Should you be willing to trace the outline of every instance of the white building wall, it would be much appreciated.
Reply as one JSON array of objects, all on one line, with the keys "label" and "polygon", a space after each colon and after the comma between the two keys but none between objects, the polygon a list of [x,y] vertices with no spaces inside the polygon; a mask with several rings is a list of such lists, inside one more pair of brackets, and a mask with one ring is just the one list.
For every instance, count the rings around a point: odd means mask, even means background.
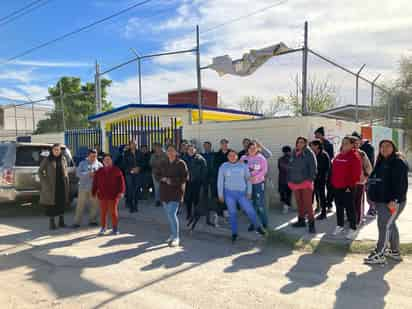
[{"label": "white building wall", "polygon": [[4,124],[2,129],[7,131],[10,130],[16,130],[16,123],[17,125],[17,131],[33,131],[33,120],[36,129],[38,121],[48,118],[47,113],[51,110],[44,108],[38,108],[38,107],[34,109],[34,121],[33,118],[33,113],[31,107],[17,107],[16,110],[12,106],[8,106],[3,108],[4,112]]},{"label": "white building wall", "polygon": [[312,117],[286,118],[279,118],[261,119],[237,121],[188,125],[183,127],[183,138],[191,140],[199,145],[205,141],[211,141],[214,147],[214,150],[218,150],[220,138],[227,138],[230,142],[230,147],[239,150],[243,149],[241,143],[243,138],[247,137],[253,139],[257,139],[273,152],[273,156],[269,161],[269,170],[267,188],[267,204],[272,207],[278,204],[277,181],[278,176],[277,161],[281,154],[281,150],[282,146],[287,145],[293,146],[298,136],[303,136],[309,139],[313,139],[313,133],[319,126],[324,126],[327,137],[335,145],[335,153],[340,146],[341,141],[344,136],[350,134],[354,131],[360,132],[360,126],[356,123],[344,121],[310,116]]}]

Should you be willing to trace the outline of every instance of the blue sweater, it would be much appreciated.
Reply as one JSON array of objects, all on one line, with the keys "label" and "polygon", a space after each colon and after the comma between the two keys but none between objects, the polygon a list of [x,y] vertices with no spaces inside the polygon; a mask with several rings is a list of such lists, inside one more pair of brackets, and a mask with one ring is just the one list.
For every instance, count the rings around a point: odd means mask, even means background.
[{"label": "blue sweater", "polygon": [[79,179],[79,190],[82,191],[91,191],[93,182],[93,177],[92,179],[89,175],[90,172],[95,172],[104,166],[97,159],[96,161],[91,163],[86,159],[86,160],[81,161],[79,165],[76,170],[76,174]]},{"label": "blue sweater", "polygon": [[236,163],[224,162],[219,169],[218,178],[218,193],[219,197],[224,197],[224,190],[243,192],[250,194],[252,193],[252,185],[249,180],[250,174],[247,164],[239,162]]}]

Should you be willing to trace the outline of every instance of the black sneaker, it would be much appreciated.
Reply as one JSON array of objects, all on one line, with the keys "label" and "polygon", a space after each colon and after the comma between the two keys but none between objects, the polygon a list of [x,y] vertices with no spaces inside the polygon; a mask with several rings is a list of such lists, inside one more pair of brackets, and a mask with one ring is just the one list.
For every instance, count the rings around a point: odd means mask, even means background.
[{"label": "black sneaker", "polygon": [[386,264],[386,259],[384,255],[379,253],[378,254],[375,248],[374,252],[373,250],[368,257],[364,259],[364,263],[368,265],[379,265]]},{"label": "black sneaker", "polygon": [[404,260],[403,259],[399,251],[388,249],[387,249],[384,254],[384,256],[393,260],[396,261],[400,262]]},{"label": "black sneaker", "polygon": [[161,202],[160,201],[156,201],[155,206],[157,207],[161,207]]},{"label": "black sneaker", "polygon": [[373,219],[376,217],[376,210],[372,208],[370,208],[367,213],[366,216],[366,218]]},{"label": "black sneaker", "polygon": [[80,228],[80,225],[78,224],[74,224],[70,227],[74,229]]},{"label": "black sneaker", "polygon": [[250,232],[255,231],[255,228],[253,224],[250,224],[248,228],[248,232]]},{"label": "black sneaker", "polygon": [[266,236],[266,232],[265,229],[264,229],[261,227],[260,227],[255,231],[262,236]]},{"label": "black sneaker", "polygon": [[237,234],[233,234],[232,237],[232,243],[235,243],[237,239],[238,235]]},{"label": "black sneaker", "polygon": [[296,223],[292,224],[292,227],[297,228],[306,227],[306,223],[304,218],[298,218],[298,221]]}]

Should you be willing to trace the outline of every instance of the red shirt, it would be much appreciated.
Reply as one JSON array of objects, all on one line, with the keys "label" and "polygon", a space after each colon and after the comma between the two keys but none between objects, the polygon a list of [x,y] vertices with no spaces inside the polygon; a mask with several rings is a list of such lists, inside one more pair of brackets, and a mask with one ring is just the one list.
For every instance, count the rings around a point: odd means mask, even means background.
[{"label": "red shirt", "polygon": [[125,193],[125,184],[123,175],[120,169],[114,166],[108,168],[104,167],[98,170],[95,175],[93,180],[92,195],[97,196],[99,200],[114,200],[119,198],[121,194]]},{"label": "red shirt", "polygon": [[339,153],[335,158],[332,163],[332,173],[331,182],[333,187],[337,189],[343,189],[349,187],[354,187],[359,181],[361,176],[362,168],[362,163],[361,158],[357,150],[352,150],[345,153]]}]

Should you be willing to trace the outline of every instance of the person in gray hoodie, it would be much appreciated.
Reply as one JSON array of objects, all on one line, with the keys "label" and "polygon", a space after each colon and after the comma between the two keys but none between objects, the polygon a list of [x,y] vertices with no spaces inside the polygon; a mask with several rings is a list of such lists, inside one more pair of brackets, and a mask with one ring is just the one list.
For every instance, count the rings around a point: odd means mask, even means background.
[{"label": "person in gray hoodie", "polygon": [[296,148],[293,150],[288,169],[288,186],[294,193],[298,208],[298,219],[297,223],[293,224],[293,227],[306,227],[305,215],[307,215],[309,222],[309,233],[316,233],[315,227],[314,214],[312,203],[313,201],[314,181],[316,177],[317,167],[317,163],[315,155],[308,146],[308,140],[303,137],[298,137],[296,141]]}]

